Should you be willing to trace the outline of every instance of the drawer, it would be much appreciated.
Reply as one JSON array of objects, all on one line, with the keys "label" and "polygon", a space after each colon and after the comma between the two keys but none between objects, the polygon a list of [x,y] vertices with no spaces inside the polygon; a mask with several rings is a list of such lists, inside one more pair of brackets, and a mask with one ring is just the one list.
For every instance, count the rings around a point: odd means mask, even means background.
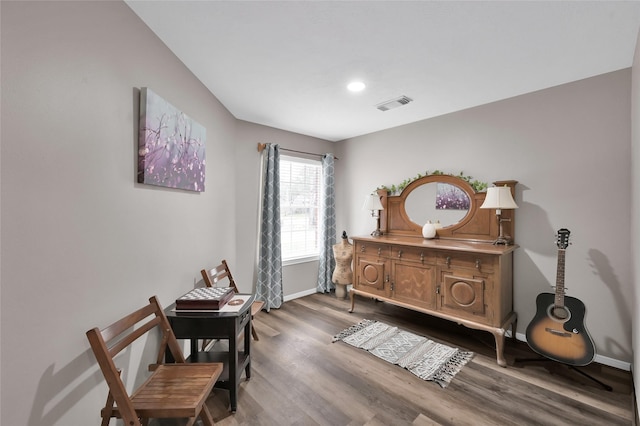
[{"label": "drawer", "polygon": [[475,253],[441,252],[438,256],[438,264],[450,269],[453,268],[457,268],[474,269],[484,273],[490,273],[494,271],[494,267],[495,257],[490,255]]},{"label": "drawer", "polygon": [[375,256],[389,258],[390,254],[391,247],[387,244],[383,244],[372,242],[366,242],[356,241],[354,249],[356,254],[371,256]]},{"label": "drawer", "polygon": [[428,250],[424,248],[417,247],[401,246],[395,246],[391,248],[391,258],[393,259],[413,262],[417,262],[421,264],[435,264],[437,259],[436,254],[432,250]]},{"label": "drawer", "polygon": [[245,325],[246,326],[249,321],[251,317],[250,312],[251,314],[251,309],[249,309],[239,316],[237,320],[238,324],[237,326],[238,330],[242,329]]}]

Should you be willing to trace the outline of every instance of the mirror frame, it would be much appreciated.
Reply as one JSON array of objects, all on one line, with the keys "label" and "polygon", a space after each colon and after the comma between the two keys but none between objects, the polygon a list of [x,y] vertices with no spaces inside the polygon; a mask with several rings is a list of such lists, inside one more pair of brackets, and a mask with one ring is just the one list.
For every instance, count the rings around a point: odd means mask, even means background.
[{"label": "mirror frame", "polygon": [[[401,200],[399,207],[399,212],[405,222],[413,222],[422,229],[422,224],[409,214],[409,201],[412,201],[412,206],[419,202],[423,203],[425,201],[429,203],[433,203],[433,209],[435,210],[436,200],[419,193],[421,189],[432,185],[443,184],[447,184],[459,189],[466,195],[469,205],[467,209],[458,212],[461,216],[455,222],[449,221],[442,221],[442,227],[450,227],[467,220],[473,208],[475,191],[466,181],[447,175],[437,175],[433,178],[440,178],[434,181],[421,182],[413,186],[413,182],[407,186],[405,190],[400,194]],[[432,220],[439,215],[435,212],[431,212],[426,218]],[[438,190],[432,189],[434,195]],[[461,186],[460,181],[467,185]]]},{"label": "mirror frame", "polygon": [[[499,227],[494,209],[479,209],[486,196],[486,192],[476,192],[470,184],[460,177],[449,175],[428,175],[417,179],[408,184],[399,195],[392,196],[385,190],[378,191],[384,209],[381,213],[381,223],[380,227],[383,235],[414,236],[422,238],[422,228],[424,224],[417,224],[409,218],[404,207],[406,199],[416,188],[429,183],[448,183],[456,186],[465,192],[470,200],[470,207],[466,215],[457,223],[437,229],[437,238],[485,242],[493,242],[499,236]],[[504,233],[514,239],[515,219],[514,210],[503,210],[502,213]],[[515,180],[493,182],[497,186],[508,185],[515,199]]]}]

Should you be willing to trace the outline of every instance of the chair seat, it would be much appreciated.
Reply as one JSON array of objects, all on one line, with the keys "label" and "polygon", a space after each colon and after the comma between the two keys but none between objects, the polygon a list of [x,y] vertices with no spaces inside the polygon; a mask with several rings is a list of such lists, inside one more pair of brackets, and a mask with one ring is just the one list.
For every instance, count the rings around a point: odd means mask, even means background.
[{"label": "chair seat", "polygon": [[212,390],[223,369],[223,363],[181,363],[177,364],[164,364],[159,366],[142,386],[130,397],[136,412],[142,417],[156,418],[171,417],[197,417],[201,410],[203,403]]},{"label": "chair seat", "polygon": [[261,311],[264,306],[265,303],[263,301],[257,300],[255,301],[254,301],[251,307],[251,315],[253,316]]}]

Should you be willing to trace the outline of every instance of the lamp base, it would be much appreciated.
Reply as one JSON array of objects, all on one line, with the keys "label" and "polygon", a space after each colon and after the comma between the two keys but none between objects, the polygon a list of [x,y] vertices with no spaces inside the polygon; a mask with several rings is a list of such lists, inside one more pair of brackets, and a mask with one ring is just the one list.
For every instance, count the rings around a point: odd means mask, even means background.
[{"label": "lamp base", "polygon": [[497,213],[497,215],[499,226],[499,235],[497,239],[493,242],[493,245],[512,245],[512,242],[511,237],[503,235],[503,222],[508,222],[511,220],[509,219],[503,219],[499,213]]},{"label": "lamp base", "polygon": [[376,216],[377,222],[377,228],[371,234],[371,236],[378,237],[383,235],[382,231],[380,229],[380,220],[379,213],[377,217]]},{"label": "lamp base", "polygon": [[512,245],[512,241],[511,241],[510,237],[503,236],[499,236],[493,243],[493,245]]}]

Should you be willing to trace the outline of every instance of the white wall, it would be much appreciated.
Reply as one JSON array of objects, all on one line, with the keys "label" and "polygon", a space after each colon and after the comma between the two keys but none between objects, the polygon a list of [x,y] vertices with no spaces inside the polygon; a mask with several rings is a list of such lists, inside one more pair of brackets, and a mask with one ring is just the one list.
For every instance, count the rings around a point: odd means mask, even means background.
[{"label": "white wall", "polygon": [[631,71],[627,69],[608,74],[340,142],[337,155],[346,160],[340,164],[341,208],[338,213],[350,234],[366,234],[375,227],[373,220],[360,208],[364,195],[381,185],[397,184],[412,176],[436,169],[451,173],[463,172],[485,182],[513,179],[519,181],[516,191],[516,241],[520,246],[515,255],[514,292],[514,307],[518,315],[518,333],[522,335],[535,312],[535,298],[539,292],[549,292],[556,281],[557,248],[555,244],[555,231],[566,226],[571,232],[571,244],[566,253],[566,283],[569,295],[581,299],[587,306],[586,324],[596,343],[599,361],[628,369],[632,358],[631,339],[631,316],[634,309],[631,275],[630,236],[631,163],[630,158],[630,105]]},{"label": "white wall", "polygon": [[[636,46],[632,71],[632,93],[631,100],[632,134],[632,151],[631,160],[632,164],[631,195],[632,200],[631,213],[631,232],[632,244],[631,248],[633,269],[632,273],[633,291],[629,298],[633,301],[634,308],[640,306],[640,295],[638,291],[640,284],[640,120],[637,116],[640,112],[640,31],[639,33]],[[637,308],[632,311],[633,349],[633,370],[634,383],[640,383],[640,372],[637,367],[640,363],[640,312]],[[640,405],[640,394],[636,389],[636,410]]]},{"label": "white wall", "polygon": [[[2,2],[2,367],[3,425],[97,424],[107,390],[84,335],[93,326],[104,326],[141,305],[154,293],[165,306],[193,287],[201,268],[212,259],[234,252],[234,208],[220,209],[214,197],[234,198],[235,182],[224,178],[233,172],[233,139],[236,121],[185,68],[123,2]],[[207,128],[207,154],[232,160],[207,166],[207,192],[199,193],[157,188],[136,183],[138,90],[146,85]],[[216,182],[226,182],[215,191]]]}]

